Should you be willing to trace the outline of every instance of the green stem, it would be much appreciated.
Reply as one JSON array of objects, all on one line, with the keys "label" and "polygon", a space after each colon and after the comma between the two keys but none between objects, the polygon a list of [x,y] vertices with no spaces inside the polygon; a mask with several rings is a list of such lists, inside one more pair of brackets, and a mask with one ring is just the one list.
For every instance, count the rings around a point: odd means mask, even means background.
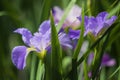
[{"label": "green stem", "polygon": [[90,17],[91,15],[91,0],[87,0],[87,1],[88,13]]},{"label": "green stem", "polygon": [[37,59],[35,55],[32,55],[32,59],[31,68],[30,76],[30,80],[35,80],[35,74],[36,62]]},{"label": "green stem", "polygon": [[42,61],[40,60],[39,59],[38,70],[37,68],[36,80],[41,80],[44,72],[44,65]]},{"label": "green stem", "polygon": [[95,47],[94,52],[93,62],[92,65],[94,65],[97,55],[97,49]]}]

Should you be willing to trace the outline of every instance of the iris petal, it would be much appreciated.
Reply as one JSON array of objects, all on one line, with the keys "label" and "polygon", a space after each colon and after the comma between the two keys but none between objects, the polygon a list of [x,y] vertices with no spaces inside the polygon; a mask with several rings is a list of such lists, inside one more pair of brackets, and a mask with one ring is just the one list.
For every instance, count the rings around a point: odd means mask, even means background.
[{"label": "iris petal", "polygon": [[102,12],[98,14],[97,17],[97,18],[101,18],[102,20],[102,21],[107,19],[108,13],[106,12]]},{"label": "iris petal", "polygon": [[40,25],[39,30],[40,33],[45,34],[50,28],[50,22],[51,21],[47,20],[45,21]]},{"label": "iris petal", "polygon": [[68,34],[69,36],[72,40],[77,39],[79,39],[80,34],[80,30],[74,30],[70,29]]},{"label": "iris petal", "polygon": [[102,66],[114,66],[116,62],[115,59],[111,58],[108,54],[104,54],[102,60]]},{"label": "iris petal", "polygon": [[23,46],[17,46],[13,48],[12,53],[12,61],[15,66],[19,69],[21,70],[25,68],[24,67],[26,66],[26,58],[28,54],[27,51],[27,47]]},{"label": "iris petal", "polygon": [[114,23],[117,18],[116,16],[112,16],[110,19],[106,20],[106,22],[105,23],[109,25],[107,26],[110,26]]},{"label": "iris petal", "polygon": [[38,51],[42,51],[42,50],[46,49],[46,46],[47,48],[49,41],[50,43],[50,39],[47,39],[47,36],[45,36],[39,33],[37,33],[32,39],[31,37],[30,43],[31,41],[31,45],[35,47],[35,49],[36,47]]},{"label": "iris petal", "polygon": [[64,33],[59,33],[59,40],[61,45],[67,47],[71,48],[72,49],[71,41],[69,37]]},{"label": "iris petal", "polygon": [[22,38],[25,44],[29,46],[30,46],[30,39],[32,38],[32,34],[31,33],[28,29],[24,28],[20,28],[16,30],[13,32],[18,33],[22,35]]}]

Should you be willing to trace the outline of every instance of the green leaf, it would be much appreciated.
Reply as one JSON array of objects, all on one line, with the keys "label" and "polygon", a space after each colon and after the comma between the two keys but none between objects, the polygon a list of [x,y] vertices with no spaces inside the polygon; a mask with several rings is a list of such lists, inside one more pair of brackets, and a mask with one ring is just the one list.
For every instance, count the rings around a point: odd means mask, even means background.
[{"label": "green leaf", "polygon": [[51,79],[54,80],[62,80],[61,73],[62,73],[61,69],[62,70],[61,66],[62,62],[62,58],[61,60],[62,56],[61,49],[58,37],[58,34],[56,30],[56,26],[54,24],[54,20],[51,12],[51,18],[50,16],[51,22],[51,44],[52,48],[51,57]]},{"label": "green leaf", "polygon": [[120,65],[108,78],[109,79],[113,77],[120,69]]},{"label": "green leaf", "polygon": [[118,12],[120,11],[120,1],[116,6],[116,7],[112,9],[109,13],[108,18],[109,18],[114,15]]},{"label": "green leaf", "polygon": [[69,12],[74,4],[75,4],[76,0],[71,0],[71,1],[68,6],[65,10],[61,20],[60,21],[57,26],[57,31],[58,33],[61,28]]},{"label": "green leaf", "polygon": [[84,3],[83,5],[82,8],[83,6],[82,11],[82,17],[81,30],[80,36],[76,47],[73,55],[73,59],[77,59],[79,53],[81,49],[82,44],[84,39]]},{"label": "green leaf", "polygon": [[105,38],[105,40],[102,44],[101,42],[102,46],[101,44],[101,50],[100,48],[96,57],[94,65],[92,67],[92,79],[94,80],[96,78],[94,77],[98,77],[96,75],[98,74],[101,63],[104,52],[104,51],[107,46],[109,38],[110,33],[109,32]]}]

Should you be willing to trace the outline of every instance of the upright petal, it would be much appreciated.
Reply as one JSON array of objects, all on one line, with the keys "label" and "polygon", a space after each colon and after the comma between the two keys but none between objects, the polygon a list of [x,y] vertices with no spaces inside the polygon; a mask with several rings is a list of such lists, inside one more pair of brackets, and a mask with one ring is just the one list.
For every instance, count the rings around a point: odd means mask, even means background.
[{"label": "upright petal", "polygon": [[79,27],[80,23],[81,22],[77,20],[79,19],[75,18],[81,15],[81,8],[79,6],[75,5],[71,8],[70,12],[69,12],[67,17],[65,23],[67,26],[71,26],[71,28],[75,28]]},{"label": "upright petal", "polygon": [[28,54],[27,52],[27,48],[24,46],[15,46],[17,47],[13,48],[12,53],[12,61],[15,66],[19,69],[21,70],[25,68],[24,67],[26,66],[26,58]]},{"label": "upright petal", "polygon": [[98,14],[97,17],[97,18],[101,18],[103,22],[104,21],[107,19],[108,13],[106,12],[102,12]]},{"label": "upright petal", "polygon": [[30,43],[31,41],[31,45],[35,47],[35,49],[36,47],[38,51],[40,51],[45,50],[48,46],[50,41],[51,40],[47,38],[47,34],[46,36],[42,35],[44,34],[38,33],[32,38],[31,37]]},{"label": "upright petal", "polygon": [[61,19],[61,18],[63,15],[64,11],[58,7],[56,5],[52,10],[55,21],[57,24]]},{"label": "upright petal", "polygon": [[18,33],[22,35],[22,38],[25,44],[29,46],[30,46],[30,38],[32,38],[32,34],[31,33],[28,29],[24,28],[20,28],[16,30],[13,32]]},{"label": "upright petal", "polygon": [[50,20],[47,20],[45,21],[41,24],[39,28],[39,32],[43,34],[44,35],[50,28]]}]

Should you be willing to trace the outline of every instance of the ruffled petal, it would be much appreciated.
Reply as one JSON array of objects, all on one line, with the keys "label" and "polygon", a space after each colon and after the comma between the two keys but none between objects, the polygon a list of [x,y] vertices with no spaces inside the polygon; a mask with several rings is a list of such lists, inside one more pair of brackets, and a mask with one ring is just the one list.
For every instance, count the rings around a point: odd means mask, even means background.
[{"label": "ruffled petal", "polygon": [[32,46],[35,46],[33,47],[37,48],[38,51],[41,51],[46,49],[46,47],[48,47],[50,40],[50,38],[49,40],[47,35],[43,35],[40,33],[36,33],[34,37],[33,38],[32,37],[30,41]]},{"label": "ruffled petal", "polygon": [[64,33],[59,33],[59,40],[61,45],[67,47],[71,48],[72,49],[71,41],[69,37],[67,37],[69,36]]},{"label": "ruffled petal", "polygon": [[28,54],[27,52],[27,48],[24,46],[15,46],[17,47],[13,48],[12,53],[12,61],[15,66],[19,69],[21,70],[25,68],[24,67],[26,66],[26,58]]},{"label": "ruffled petal", "polygon": [[107,22],[104,22],[109,26],[110,26],[114,23],[117,18],[117,16],[113,16],[109,19],[105,21]]},{"label": "ruffled petal", "polygon": [[18,33],[22,35],[22,38],[25,44],[29,46],[30,46],[30,39],[32,38],[32,34],[31,33],[28,29],[24,28],[20,28],[16,30],[13,32]]},{"label": "ruffled petal", "polygon": [[39,32],[43,34],[44,35],[50,28],[50,20],[47,20],[45,21],[41,24],[39,28]]},{"label": "ruffled petal", "polygon": [[101,18],[102,21],[105,21],[107,19],[108,13],[106,12],[102,12],[98,14],[97,17],[97,18]]}]

